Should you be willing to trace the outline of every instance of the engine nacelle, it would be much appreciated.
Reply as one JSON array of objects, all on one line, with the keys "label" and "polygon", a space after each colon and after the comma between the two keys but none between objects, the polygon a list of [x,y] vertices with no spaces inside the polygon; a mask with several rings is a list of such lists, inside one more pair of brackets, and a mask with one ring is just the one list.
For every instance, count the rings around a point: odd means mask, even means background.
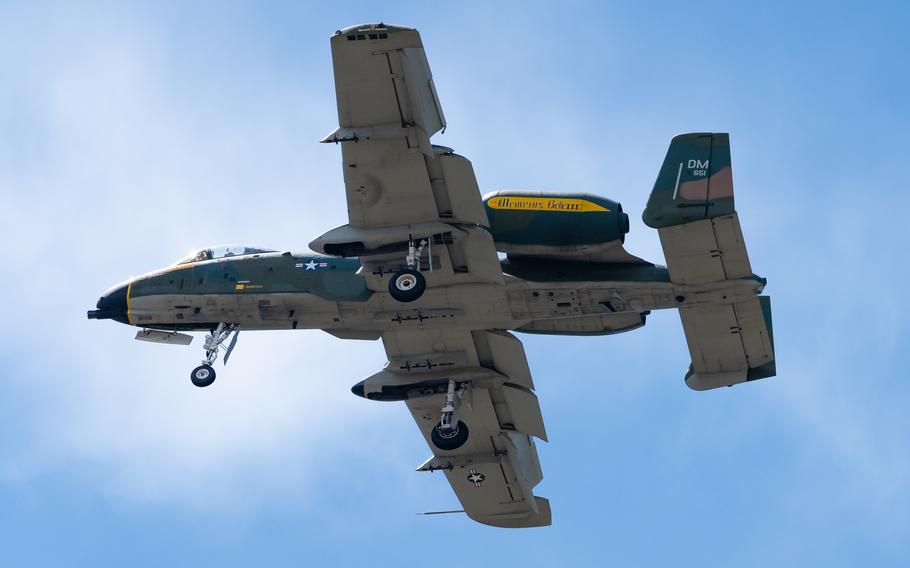
[{"label": "engine nacelle", "polygon": [[629,230],[629,221],[620,204],[608,199],[588,194],[565,194],[512,190],[488,193],[483,200],[497,250],[516,256],[575,256],[576,251],[589,249],[593,246],[618,241],[617,246],[624,241],[624,236]]}]

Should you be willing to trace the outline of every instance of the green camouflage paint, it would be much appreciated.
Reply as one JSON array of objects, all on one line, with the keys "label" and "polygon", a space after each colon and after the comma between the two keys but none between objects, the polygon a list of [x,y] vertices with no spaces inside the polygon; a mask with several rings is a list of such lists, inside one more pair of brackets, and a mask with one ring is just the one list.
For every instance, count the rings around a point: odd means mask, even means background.
[{"label": "green camouflage paint", "polygon": [[667,268],[644,263],[601,263],[530,258],[510,258],[501,262],[504,273],[532,282],[659,282],[670,283],[669,274]]},{"label": "green camouflage paint", "polygon": [[160,271],[137,277],[133,282],[130,292],[132,298],[155,295],[179,294],[184,295],[195,295],[291,293],[309,293],[330,301],[366,301],[372,294],[362,277],[355,274],[360,267],[359,259],[327,257],[311,255],[301,256],[284,253],[266,253],[257,255],[218,259],[168,267]]},{"label": "green camouflage paint", "polygon": [[645,224],[653,228],[662,228],[734,213],[733,190],[729,135],[725,133],[691,133],[677,136],[673,138],[642,217]]},{"label": "green camouflage paint", "polygon": [[484,203],[494,241],[499,244],[520,245],[568,246],[604,243],[622,239],[629,229],[628,217],[617,202],[591,194],[561,194],[512,190],[495,192],[484,196]]},{"label": "green camouflage paint", "polygon": [[[758,367],[748,369],[746,381],[752,381],[764,378],[768,378],[776,376],[776,353],[774,358],[767,363]],[[774,348],[773,328],[772,324],[771,303],[769,296],[759,296],[759,300],[764,320],[773,352]]]}]

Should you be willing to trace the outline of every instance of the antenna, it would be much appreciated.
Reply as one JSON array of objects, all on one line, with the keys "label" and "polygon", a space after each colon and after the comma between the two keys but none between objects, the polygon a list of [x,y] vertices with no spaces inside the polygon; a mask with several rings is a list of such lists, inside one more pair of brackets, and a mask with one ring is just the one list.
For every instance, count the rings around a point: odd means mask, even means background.
[{"label": "antenna", "polygon": [[445,514],[462,513],[466,512],[463,510],[448,510],[444,511],[432,511],[428,512],[416,513],[418,515],[438,515]]}]

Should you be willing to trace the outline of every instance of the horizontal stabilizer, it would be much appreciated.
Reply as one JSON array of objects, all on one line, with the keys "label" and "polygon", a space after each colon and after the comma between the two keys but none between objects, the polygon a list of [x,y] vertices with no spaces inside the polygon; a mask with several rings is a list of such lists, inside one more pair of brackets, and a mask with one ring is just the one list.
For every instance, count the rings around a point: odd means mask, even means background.
[{"label": "horizontal stabilizer", "polygon": [[706,390],[776,376],[770,301],[766,295],[744,301],[730,304],[684,308],[679,310],[692,362],[686,376],[686,384],[695,390]]},{"label": "horizontal stabilizer", "polygon": [[[754,282],[757,293],[763,289],[766,281],[753,274],[737,212],[734,207],[732,174],[729,135],[724,133],[687,133],[673,138],[642,217],[647,225],[658,230],[671,282],[678,285],[689,286],[748,280]],[[692,361],[686,376],[686,384],[696,390],[706,390],[774,376],[776,372],[772,333],[770,299],[764,295],[730,303],[699,302],[680,306],[679,311]]]},{"label": "horizontal stabilizer", "polygon": [[658,229],[658,231],[671,281],[678,284],[698,284],[752,277],[753,273],[745,245],[737,212],[727,215]]}]

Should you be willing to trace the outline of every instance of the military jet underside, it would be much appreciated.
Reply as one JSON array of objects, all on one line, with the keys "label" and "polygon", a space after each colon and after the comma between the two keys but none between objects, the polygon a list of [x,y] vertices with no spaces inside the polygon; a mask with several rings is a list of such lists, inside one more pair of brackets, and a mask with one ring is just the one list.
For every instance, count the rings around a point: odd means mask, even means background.
[{"label": "military jet underside", "polygon": [[405,402],[433,454],[418,471],[443,471],[470,519],[497,527],[531,527],[551,524],[550,503],[532,492],[542,476],[534,439],[548,439],[523,346],[512,332],[567,335],[604,335],[641,328],[651,310],[673,308],[679,311],[691,358],[684,382],[694,390],[707,390],[776,375],[769,298],[761,295],[767,281],[752,272],[734,205],[729,137],[720,133],[683,133],[672,140],[643,215],[644,224],[658,231],[667,266],[658,266],[627,253],[622,245],[630,223],[620,204],[596,195],[507,190],[480,195],[470,160],[430,141],[446,124],[418,31],[401,26],[370,24],[338,30],[331,39],[340,126],[321,141],[340,146],[350,223],[324,233],[309,244],[313,252],[296,253],[245,246],[207,247],[165,268],[132,279],[107,291],[88,318],[113,320],[138,327],[137,340],[189,345],[192,331],[205,331],[204,359],[190,375],[194,385],[206,388],[216,379],[214,364],[223,351],[226,364],[241,331],[321,329],[342,339],[382,340],[388,360],[383,369],[353,386],[352,392],[369,400]]}]

